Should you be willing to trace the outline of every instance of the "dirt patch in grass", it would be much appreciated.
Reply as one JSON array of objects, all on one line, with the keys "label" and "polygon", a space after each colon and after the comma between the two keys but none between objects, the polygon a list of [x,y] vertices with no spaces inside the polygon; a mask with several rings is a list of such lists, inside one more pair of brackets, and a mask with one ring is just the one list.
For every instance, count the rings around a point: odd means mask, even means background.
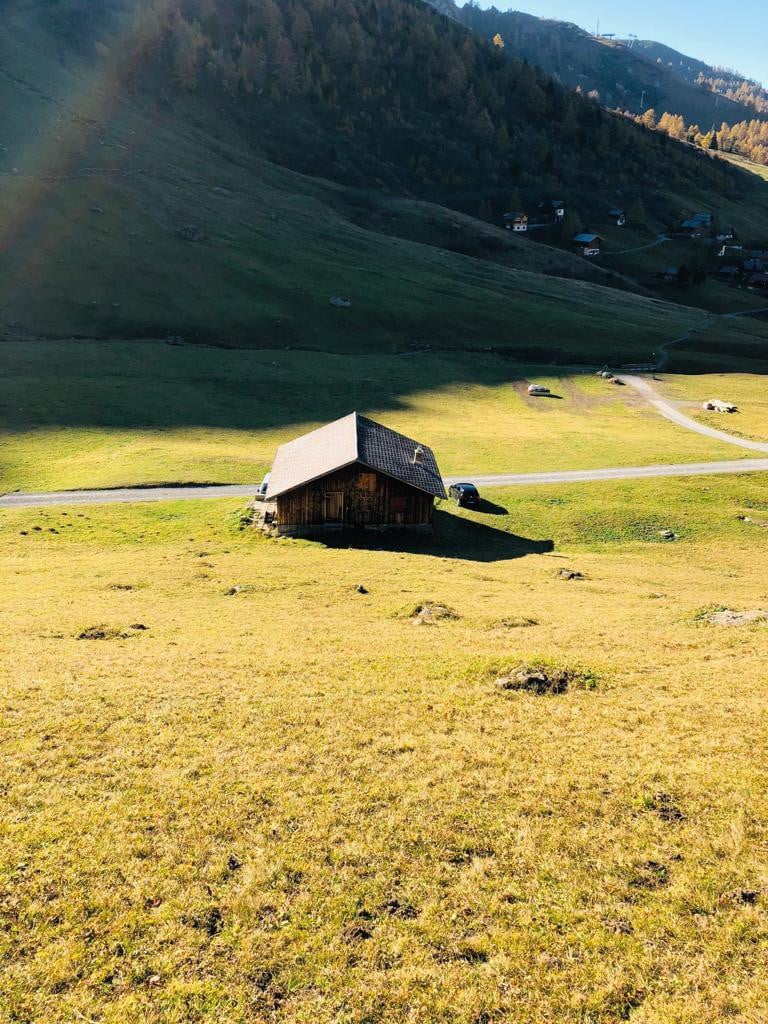
[{"label": "dirt patch in grass", "polygon": [[359,923],[351,923],[345,927],[342,933],[343,940],[348,943],[352,943],[366,941],[372,938],[372,931],[364,925]]},{"label": "dirt patch in grass", "polygon": [[138,623],[124,629],[110,627],[102,625],[87,627],[77,634],[77,640],[104,640],[127,639],[136,636],[137,632],[142,632],[148,629],[146,625]]},{"label": "dirt patch in grass", "polygon": [[575,670],[571,668],[538,662],[530,664],[519,665],[499,675],[495,680],[496,688],[504,692],[525,692],[537,695],[560,695],[571,689],[591,690],[597,688],[598,676],[590,671]]},{"label": "dirt patch in grass", "polygon": [[735,627],[768,622],[768,609],[757,609],[738,611],[724,607],[705,608],[696,615],[696,620],[717,626],[726,627]]},{"label": "dirt patch in grass", "polygon": [[686,816],[677,804],[671,794],[664,792],[658,792],[644,798],[643,803],[645,809],[656,813],[661,820],[670,823],[678,823],[686,820]]},{"label": "dirt patch in grass", "polygon": [[405,617],[409,619],[413,625],[432,625],[440,621],[455,620],[460,618],[459,614],[452,608],[440,602],[426,601],[413,606],[405,613]]},{"label": "dirt patch in grass", "polygon": [[759,890],[745,889],[737,889],[724,893],[720,896],[719,901],[723,906],[755,906],[760,900],[761,894]]},{"label": "dirt patch in grass", "polygon": [[407,902],[404,903],[396,898],[392,898],[383,905],[383,911],[388,915],[406,920],[412,920],[418,917],[418,912],[414,906]]},{"label": "dirt patch in grass", "polygon": [[630,887],[637,889],[655,890],[666,886],[669,881],[669,869],[663,864],[654,860],[649,860],[637,865],[630,879]]},{"label": "dirt patch in grass", "polygon": [[557,570],[555,574],[556,578],[562,579],[567,581],[578,580],[582,580],[586,578],[582,572],[569,568],[564,567]]},{"label": "dirt patch in grass", "polygon": [[525,616],[509,616],[494,621],[491,625],[491,629],[506,630],[535,627],[539,624],[538,620],[534,618]]}]

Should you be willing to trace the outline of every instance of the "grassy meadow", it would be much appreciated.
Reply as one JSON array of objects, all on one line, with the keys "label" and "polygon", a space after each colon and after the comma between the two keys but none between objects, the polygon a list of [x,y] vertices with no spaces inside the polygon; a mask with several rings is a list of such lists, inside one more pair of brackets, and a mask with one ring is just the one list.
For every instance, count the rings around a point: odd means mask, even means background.
[{"label": "grassy meadow", "polygon": [[[667,397],[690,406],[685,411],[694,418],[706,424],[747,439],[768,442],[768,382],[762,377],[749,374],[712,373],[701,376],[676,374],[662,375],[663,383],[656,386]],[[713,398],[733,402],[739,407],[735,415],[725,415],[702,410],[703,403]]]},{"label": "grassy meadow", "polygon": [[[156,108],[108,78],[100,81],[73,61],[65,66],[15,40],[8,44],[9,74],[0,81],[0,232],[10,259],[0,285],[0,338],[173,336],[230,347],[271,348],[276,344],[330,351],[384,351],[432,344],[452,348],[498,346],[595,354],[609,344],[630,357],[644,357],[660,332],[686,321],[686,311],[628,292],[599,286],[612,276],[569,252],[511,237],[509,232],[429,203],[408,202],[307,177],[262,160],[230,124],[194,102]],[[49,76],[50,97],[24,86],[25,70],[42,62]],[[177,233],[188,224],[199,228],[200,241],[187,241]],[[350,298],[352,306],[340,309],[329,305],[334,295]]]},{"label": "grassy meadow", "polygon": [[[0,488],[42,490],[172,482],[257,482],[271,463],[277,444],[355,408],[435,447],[442,471],[448,474],[539,471],[746,457],[746,452],[688,433],[661,418],[628,388],[614,388],[590,374],[522,366],[493,353],[414,352],[397,356],[330,354],[279,350],[249,351],[170,346],[159,342],[71,342],[8,343],[0,348],[4,388],[0,403]],[[530,380],[549,384],[558,398],[530,399],[525,391]],[[728,330],[740,331],[740,322],[732,321]]]},{"label": "grassy meadow", "polygon": [[[508,347],[527,360],[533,347],[547,361],[647,359],[658,342],[681,332],[692,320],[680,301],[698,303],[696,294],[670,295],[673,302],[661,302],[619,276],[624,269],[633,275],[645,268],[632,257],[599,267],[562,249],[515,237],[501,228],[428,202],[386,194],[375,179],[367,191],[304,176],[264,160],[239,127],[194,96],[155,101],[80,55],[62,62],[45,35],[36,36],[21,4],[14,4],[0,30],[8,73],[0,80],[0,231],[8,264],[0,282],[0,338],[136,338],[172,335],[227,347],[272,348],[276,345],[339,352],[387,352],[431,345],[446,348]],[[756,189],[723,201],[722,215],[744,229],[768,231],[768,192]],[[713,206],[712,195],[672,197],[681,204]],[[200,230],[197,243],[179,237],[179,230],[191,224]],[[615,247],[630,247],[632,233],[616,232]],[[30,67],[47,82],[45,91],[31,86]],[[353,305],[342,309],[329,305],[332,296],[348,297]],[[592,208],[595,196],[574,196],[574,206]],[[666,259],[663,247],[637,257],[644,260]]]},{"label": "grassy meadow", "polygon": [[[763,963],[768,947],[765,777],[766,623],[718,628],[703,618],[711,608],[766,609],[765,528],[736,518],[768,519],[768,481],[749,477],[494,491],[492,513],[437,512],[437,538],[393,551],[263,539],[241,524],[242,505],[229,501],[1,513],[0,548],[5,577],[0,604],[0,735],[4,813],[0,825],[0,1020],[64,1024],[84,1020],[106,1024],[340,1024],[484,1024],[488,1022],[694,1024],[760,1021],[768,995]],[[553,696],[500,692],[493,681],[511,666],[539,661],[584,672],[591,685]],[[455,616],[415,627],[410,616],[424,601],[445,605]],[[581,581],[558,578],[563,567],[583,572]],[[672,544],[658,535],[666,527],[680,535]]]},{"label": "grassy meadow", "polygon": [[[250,528],[242,502],[216,501],[0,511],[0,1023],[17,1024],[504,1024],[763,1024],[767,1002],[768,904],[766,772],[768,478],[750,475],[489,491],[481,513],[440,504],[435,537],[340,545],[268,540]],[[636,396],[580,370],[584,364],[648,359],[693,327],[691,341],[674,349],[661,388],[680,403],[733,397],[743,412],[715,425],[766,440],[767,320],[728,320],[657,298],[574,256],[414,198],[368,193],[301,176],[266,162],[209,109],[85,74],[75,54],[63,62],[18,30],[19,5],[0,26],[0,232],[6,264],[0,285],[0,492],[168,483],[257,482],[282,442],[355,408],[434,447],[443,473],[467,475],[747,458],[748,452],[678,429]],[[524,664],[569,672],[568,689],[545,696],[499,689],[495,680]],[[720,215],[743,231],[768,232],[766,192],[724,200]],[[678,243],[604,262],[609,272],[643,274],[688,254]],[[732,311],[731,296],[715,284],[700,305]],[[610,248],[645,244],[647,235],[607,231]],[[709,621],[728,608],[753,620],[731,627]],[[551,386],[552,399],[529,399],[531,380]],[[712,196],[686,196],[679,205],[708,208]],[[187,224],[200,228],[199,242],[178,236]],[[45,88],[28,88],[29,67]]]}]

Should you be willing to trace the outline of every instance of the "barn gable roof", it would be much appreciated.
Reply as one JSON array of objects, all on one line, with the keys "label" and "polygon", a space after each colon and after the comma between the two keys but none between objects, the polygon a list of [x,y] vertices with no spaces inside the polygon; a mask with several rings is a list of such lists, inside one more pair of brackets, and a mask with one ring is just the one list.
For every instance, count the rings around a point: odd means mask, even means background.
[{"label": "barn gable roof", "polygon": [[[444,485],[433,453],[429,447],[354,412],[283,445],[278,449],[272,469],[266,498],[272,499],[348,466],[358,463],[439,498],[445,498]],[[421,461],[414,463],[414,451],[421,447]]]}]

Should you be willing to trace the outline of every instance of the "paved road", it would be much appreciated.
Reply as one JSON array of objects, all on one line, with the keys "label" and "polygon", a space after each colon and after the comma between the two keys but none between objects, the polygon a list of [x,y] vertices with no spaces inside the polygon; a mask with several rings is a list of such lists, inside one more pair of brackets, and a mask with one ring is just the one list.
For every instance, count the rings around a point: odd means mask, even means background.
[{"label": "paved road", "polygon": [[664,417],[680,426],[707,437],[739,447],[768,454],[768,443],[749,440],[708,426],[695,420],[681,412],[674,403],[661,397],[646,379],[633,375],[622,374],[621,379],[631,386],[652,406]]},{"label": "paved road", "polygon": [[[677,464],[516,474],[505,474],[486,476],[467,474],[445,478],[446,485],[468,479],[480,487],[517,486],[657,478],[662,477],[715,475],[755,472],[768,472],[768,458],[684,464]],[[251,498],[255,495],[257,484],[198,487],[194,486],[48,492],[35,494],[27,493],[12,493],[0,496],[0,509],[87,505],[236,497]]]},{"label": "paved road", "polygon": [[21,493],[17,492],[0,495],[0,508],[18,508],[72,505],[87,505],[213,498],[240,497],[254,497],[258,484],[248,485],[198,486],[106,489],[33,493]]},{"label": "paved road", "polygon": [[566,471],[530,474],[517,474],[486,476],[469,475],[446,478],[446,484],[468,479],[479,487],[512,486],[589,482],[612,480],[657,478],[664,477],[733,474],[748,472],[768,471],[768,459],[747,459],[732,461],[716,461],[701,463],[656,465],[640,467],[623,467],[602,469]]},{"label": "paved road", "polygon": [[[446,485],[468,479],[482,487],[591,482],[607,480],[638,479],[768,471],[768,459],[745,459],[740,461],[717,461],[702,463],[661,465],[552,472],[544,473],[479,476],[471,473],[445,478]],[[233,497],[249,498],[255,495],[257,484],[245,485],[161,487],[50,492],[33,494],[16,492],[0,496],[0,508],[26,508],[71,505],[88,505]],[[661,397],[646,380],[635,375],[622,374],[622,378],[664,417],[684,428],[726,443],[755,451],[768,453],[768,444],[739,438],[698,422],[680,412],[675,405]],[[662,368],[669,358],[669,348],[689,339],[691,333],[710,327],[720,317],[713,315],[681,336],[662,345],[658,369]],[[768,308],[721,315],[726,319],[768,312]]]}]

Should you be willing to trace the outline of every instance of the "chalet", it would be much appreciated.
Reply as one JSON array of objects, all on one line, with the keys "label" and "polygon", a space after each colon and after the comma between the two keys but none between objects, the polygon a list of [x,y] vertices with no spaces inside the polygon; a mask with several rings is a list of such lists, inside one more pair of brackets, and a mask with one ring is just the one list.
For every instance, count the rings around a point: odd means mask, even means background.
[{"label": "chalet", "polygon": [[751,257],[743,262],[743,269],[746,273],[757,274],[763,273],[766,268],[766,263],[763,259]]},{"label": "chalet", "polygon": [[678,233],[683,236],[695,239],[704,237],[705,231],[705,226],[700,221],[693,219],[688,219],[681,224]]},{"label": "chalet", "polygon": [[516,213],[508,213],[504,215],[506,229],[519,233],[524,233],[528,231],[529,220],[528,215],[522,212]]},{"label": "chalet", "polygon": [[683,221],[679,228],[677,233],[683,236],[693,238],[702,238],[712,226],[712,215],[708,213],[696,213],[691,217]]},{"label": "chalet", "polygon": [[719,267],[718,273],[718,277],[723,280],[734,280],[738,277],[740,272],[738,266],[729,265]]},{"label": "chalet", "polygon": [[627,222],[627,216],[625,210],[617,208],[612,208],[608,213],[609,219],[619,227],[625,226]]},{"label": "chalet", "polygon": [[678,272],[676,267],[666,267],[657,272],[657,278],[667,283],[673,282],[677,280]]},{"label": "chalet", "polygon": [[732,242],[736,236],[734,229],[731,227],[724,227],[717,233],[717,241],[723,243]]},{"label": "chalet", "polygon": [[547,215],[553,220],[557,222],[562,221],[565,216],[566,209],[564,201],[560,200],[546,200],[539,203],[539,209],[545,216]]},{"label": "chalet", "polygon": [[354,412],[285,444],[278,449],[271,472],[263,514],[265,530],[278,535],[300,536],[337,531],[347,528],[385,530],[394,528],[429,529],[432,522],[434,499],[446,497],[442,479],[432,451],[420,443]]},{"label": "chalet", "polygon": [[583,256],[592,258],[600,255],[601,251],[602,239],[600,235],[589,233],[582,233],[573,238],[572,243],[577,252]]}]

